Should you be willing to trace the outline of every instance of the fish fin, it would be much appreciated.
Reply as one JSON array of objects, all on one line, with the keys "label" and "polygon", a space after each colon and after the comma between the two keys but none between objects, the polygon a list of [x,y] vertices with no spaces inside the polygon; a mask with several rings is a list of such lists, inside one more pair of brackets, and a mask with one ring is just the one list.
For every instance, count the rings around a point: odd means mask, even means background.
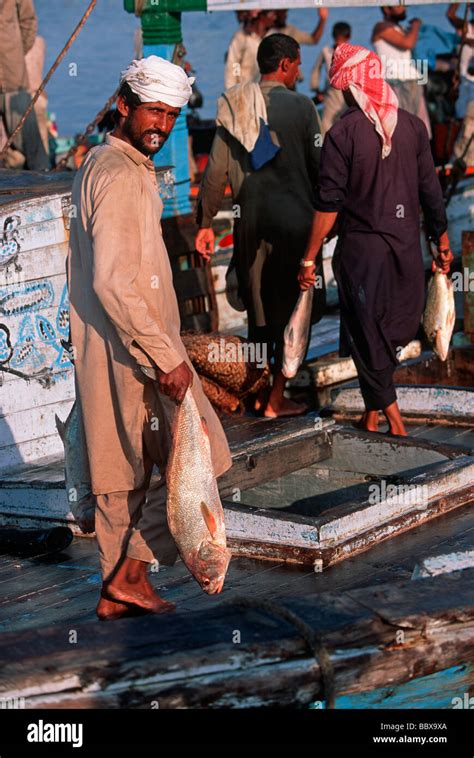
[{"label": "fish fin", "polygon": [[65,424],[55,413],[55,421],[57,430],[63,442],[64,442],[65,432]]},{"label": "fish fin", "polygon": [[217,537],[217,523],[215,518],[211,511],[205,502],[201,500],[201,510],[204,520],[213,540]]}]

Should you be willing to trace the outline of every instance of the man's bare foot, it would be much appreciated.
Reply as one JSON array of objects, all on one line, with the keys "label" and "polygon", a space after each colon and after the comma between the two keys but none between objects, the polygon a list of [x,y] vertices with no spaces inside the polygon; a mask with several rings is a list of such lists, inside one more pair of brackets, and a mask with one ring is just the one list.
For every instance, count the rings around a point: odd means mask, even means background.
[{"label": "man's bare foot", "polygon": [[264,417],[269,418],[275,418],[291,416],[298,416],[307,413],[308,409],[308,405],[294,402],[284,397],[277,403],[270,397],[264,412]]},{"label": "man's bare foot", "polygon": [[121,603],[126,603],[154,613],[165,613],[175,609],[175,605],[162,599],[156,594],[147,577],[147,563],[126,556],[112,579],[103,586],[102,595],[108,599]]},{"label": "man's bare foot", "polygon": [[270,387],[266,387],[261,390],[258,393],[254,403],[254,408],[255,412],[259,412],[263,410],[267,404],[271,389]]},{"label": "man's bare foot", "polygon": [[389,425],[389,430],[388,434],[392,436],[408,436],[400,412],[397,402],[396,401],[383,409],[383,411]]},{"label": "man's bare foot", "polygon": [[378,420],[379,415],[378,411],[366,411],[362,416],[360,420],[354,423],[354,427],[361,430],[373,432],[378,432]]},{"label": "man's bare foot", "polygon": [[96,608],[96,613],[100,621],[114,620],[129,616],[139,615],[145,611],[133,606],[111,600],[101,596]]}]

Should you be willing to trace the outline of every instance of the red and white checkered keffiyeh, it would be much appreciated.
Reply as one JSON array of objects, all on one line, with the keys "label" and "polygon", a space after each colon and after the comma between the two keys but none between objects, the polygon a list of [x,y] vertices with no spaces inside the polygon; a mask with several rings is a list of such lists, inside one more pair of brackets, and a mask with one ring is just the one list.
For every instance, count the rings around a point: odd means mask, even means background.
[{"label": "red and white checkered keffiyeh", "polygon": [[382,62],[376,54],[366,48],[345,43],[335,49],[329,74],[331,86],[339,90],[349,90],[359,106],[366,116],[374,125],[382,140],[382,158],[386,158],[391,152],[392,136],[396,126],[398,117],[398,98],[393,90],[383,77],[382,72]]}]

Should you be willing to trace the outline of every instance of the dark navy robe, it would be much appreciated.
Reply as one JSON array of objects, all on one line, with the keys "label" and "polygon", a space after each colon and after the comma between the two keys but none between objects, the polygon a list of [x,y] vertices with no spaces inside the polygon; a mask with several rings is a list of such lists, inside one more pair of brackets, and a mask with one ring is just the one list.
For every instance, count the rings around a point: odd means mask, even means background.
[{"label": "dark navy robe", "polygon": [[368,410],[382,409],[396,400],[392,376],[397,363],[397,351],[416,336],[423,310],[425,285],[420,235],[420,205],[423,211],[428,234],[436,243],[448,226],[441,188],[435,170],[426,128],[419,118],[402,109],[398,109],[398,122],[392,138],[392,149],[388,158],[382,159],[380,138],[371,122],[358,107],[350,107],[327,134],[322,148],[318,195],[315,208],[324,212],[339,212],[339,239],[334,259],[334,268],[339,291],[341,315],[341,356],[352,355],[358,370],[361,389]]}]

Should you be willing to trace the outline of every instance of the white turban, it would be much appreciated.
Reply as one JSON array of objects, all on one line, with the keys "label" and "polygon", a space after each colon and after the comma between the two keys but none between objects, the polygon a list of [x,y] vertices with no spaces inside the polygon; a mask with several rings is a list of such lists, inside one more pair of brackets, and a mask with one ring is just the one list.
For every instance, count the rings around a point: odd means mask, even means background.
[{"label": "white turban", "polygon": [[133,60],[126,70],[121,73],[120,84],[127,82],[134,93],[136,93],[142,102],[162,102],[171,106],[180,108],[187,104],[192,92],[191,84],[195,81],[195,77],[188,77],[183,68],[155,55],[151,55],[140,60]]}]

